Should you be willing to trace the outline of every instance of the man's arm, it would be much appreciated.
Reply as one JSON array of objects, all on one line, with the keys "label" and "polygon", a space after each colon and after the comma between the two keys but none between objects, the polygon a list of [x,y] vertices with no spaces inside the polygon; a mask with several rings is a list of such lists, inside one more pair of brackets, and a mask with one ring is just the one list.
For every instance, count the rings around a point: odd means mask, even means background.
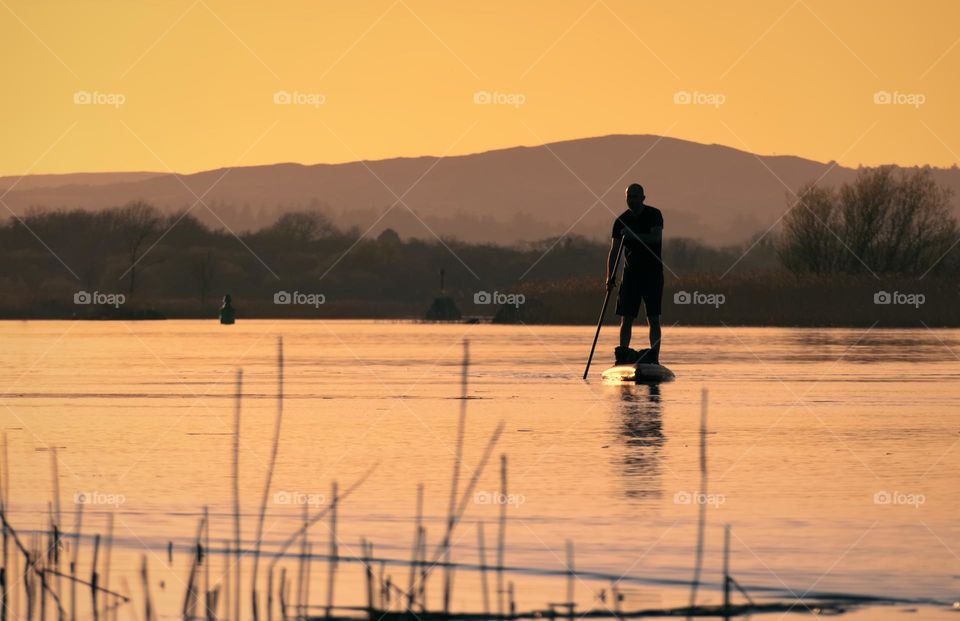
[{"label": "man's arm", "polygon": [[624,239],[616,237],[612,239],[607,261],[606,277],[607,289],[609,290],[616,286],[616,274],[615,272],[617,257],[620,251],[620,246],[623,240]]}]

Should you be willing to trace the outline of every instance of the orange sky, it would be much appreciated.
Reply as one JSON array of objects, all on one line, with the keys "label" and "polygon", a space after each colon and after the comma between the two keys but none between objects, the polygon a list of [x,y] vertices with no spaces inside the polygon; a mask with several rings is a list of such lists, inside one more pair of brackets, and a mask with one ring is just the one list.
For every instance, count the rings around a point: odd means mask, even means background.
[{"label": "orange sky", "polygon": [[779,0],[744,2],[639,2],[635,0],[520,1],[386,0],[317,1],[123,0],[70,1],[0,0],[0,30],[4,83],[0,114],[4,120],[0,174],[122,170],[194,171],[225,166],[293,161],[310,163],[421,154],[453,154],[613,133],[650,133],[728,145],[762,153],[792,154],[850,165],[885,163],[951,165],[960,161],[960,2]]}]

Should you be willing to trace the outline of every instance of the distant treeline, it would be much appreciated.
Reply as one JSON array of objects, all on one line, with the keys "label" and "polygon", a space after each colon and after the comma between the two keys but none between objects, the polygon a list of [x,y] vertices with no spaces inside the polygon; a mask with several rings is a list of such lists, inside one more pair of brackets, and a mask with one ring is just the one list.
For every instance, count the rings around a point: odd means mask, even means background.
[{"label": "distant treeline", "polygon": [[[8,219],[0,229],[0,315],[10,318],[131,317],[215,317],[222,295],[231,294],[240,319],[258,317],[421,318],[436,297],[449,297],[464,317],[485,316],[504,321],[593,323],[602,297],[603,269],[608,243],[571,236],[514,246],[463,243],[453,239],[403,239],[389,228],[373,239],[354,228],[343,230],[320,210],[287,212],[266,228],[243,233],[208,226],[189,213],[166,215],[148,204],[134,203],[93,212],[82,210],[39,211]],[[832,193],[806,187],[778,227],[736,246],[716,247],[701,241],[670,237],[668,218],[664,247],[667,282],[664,322],[778,325],[853,325],[875,320],[914,326],[918,316],[930,325],[959,324],[955,308],[958,228],[945,206],[946,195],[921,172],[897,175],[885,170],[864,172],[856,183]],[[523,304],[518,307],[496,303],[511,294],[523,294]],[[892,304],[873,303],[873,293],[889,292]],[[923,293],[923,303],[912,307],[902,295]]]},{"label": "distant treeline", "polygon": [[[419,317],[441,292],[440,271],[445,271],[445,294],[468,301],[478,292],[515,291],[530,284],[556,282],[579,276],[602,281],[607,244],[576,237],[553,239],[512,247],[464,243],[453,240],[403,240],[389,228],[375,238],[364,237],[355,229],[341,231],[320,212],[292,212],[283,215],[268,228],[236,235],[225,229],[210,229],[188,213],[166,216],[147,204],[138,203],[94,212],[78,210],[31,213],[21,219],[9,219],[0,230],[0,288],[3,316],[33,317],[112,316],[155,311],[169,317],[212,317],[224,294],[232,294],[241,318],[254,316]],[[734,264],[745,248],[715,248],[687,239],[668,239],[665,252],[671,268],[685,272],[714,272]],[[76,292],[96,293],[123,296],[122,308],[110,310],[109,304],[74,304]],[[742,265],[771,270],[777,263],[772,249],[766,245],[748,254]],[[298,304],[294,293],[323,295],[323,304],[318,307]],[[463,313],[492,315],[497,309],[463,303]],[[274,304],[274,295],[289,292],[292,304]]]},{"label": "distant treeline", "polygon": [[506,220],[458,209],[445,213],[415,214],[405,209],[395,209],[385,212],[383,207],[336,208],[321,200],[315,198],[308,201],[262,205],[216,201],[208,202],[210,209],[198,207],[190,211],[200,222],[213,229],[226,227],[237,233],[247,233],[269,227],[286,212],[318,213],[337,224],[340,229],[347,230],[356,227],[366,230],[373,222],[377,222],[376,232],[391,228],[405,238],[430,236],[432,231],[443,237],[456,230],[456,239],[476,243],[491,240],[527,240],[556,233],[566,229],[566,223],[536,219],[527,214],[519,213]]}]

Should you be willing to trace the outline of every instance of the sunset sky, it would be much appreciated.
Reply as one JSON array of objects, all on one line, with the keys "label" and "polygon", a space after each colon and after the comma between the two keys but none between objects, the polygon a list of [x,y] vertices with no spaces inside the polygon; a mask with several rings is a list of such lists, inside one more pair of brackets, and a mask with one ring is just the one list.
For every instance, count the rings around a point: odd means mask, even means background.
[{"label": "sunset sky", "polygon": [[613,133],[660,134],[769,154],[791,154],[849,165],[882,163],[950,165],[960,162],[960,2],[778,0],[746,2],[654,2],[591,0],[561,2],[389,0],[251,2],[234,0],[68,1],[0,0],[4,87],[0,105],[4,128],[0,175],[58,172],[148,170],[190,172],[217,167],[290,161],[312,163],[401,156],[457,154]]}]

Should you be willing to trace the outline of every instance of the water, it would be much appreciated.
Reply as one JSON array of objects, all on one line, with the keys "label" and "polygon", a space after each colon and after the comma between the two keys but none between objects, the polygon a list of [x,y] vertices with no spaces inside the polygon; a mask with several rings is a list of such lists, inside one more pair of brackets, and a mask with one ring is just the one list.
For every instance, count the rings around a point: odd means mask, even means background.
[{"label": "water", "polygon": [[[540,571],[512,574],[520,609],[566,600],[566,579],[542,573],[564,569],[567,539],[573,542],[577,570],[624,577],[625,609],[685,604],[687,588],[650,585],[649,581],[688,581],[692,575],[698,499],[708,504],[701,603],[719,603],[723,523],[732,525],[731,573],[756,596],[835,592],[953,601],[958,592],[958,472],[960,433],[957,330],[674,328],[666,330],[663,359],[679,379],[658,389],[580,381],[591,328],[267,320],[222,327],[212,322],[0,322],[0,413],[9,448],[11,521],[20,529],[42,528],[53,496],[50,447],[56,448],[62,522],[69,531],[78,502],[84,502],[84,532],[104,531],[106,514],[114,515],[114,585],[132,584],[144,550],[166,614],[177,614],[188,565],[186,550],[204,506],[210,509],[213,542],[231,537],[233,410],[236,369],[243,368],[240,483],[245,539],[252,539],[269,456],[276,405],[276,336],[284,337],[286,372],[283,430],[265,529],[265,547],[275,547],[295,530],[305,502],[316,513],[330,500],[333,479],[345,488],[376,464],[370,478],[342,505],[338,535],[341,555],[360,555],[360,537],[369,538],[378,557],[409,559],[418,483],[423,485],[430,550],[441,538],[449,494],[459,406],[462,340],[470,339],[469,395],[461,493],[498,422],[505,425],[499,444],[468,499],[463,522],[455,533],[454,561],[477,563],[477,521],[484,521],[488,563],[493,563],[496,543],[501,452],[508,456],[506,564]],[[458,570],[452,607],[476,609],[481,605],[478,572]],[[337,603],[361,603],[360,565],[343,563],[338,578]],[[700,486],[699,430],[702,389],[709,390],[708,488]],[[583,577],[573,585],[581,608],[590,606],[610,581]],[[610,328],[602,336],[594,377],[607,365],[615,334]],[[314,553],[326,553],[329,531],[325,521],[311,531]],[[855,614],[855,618],[901,618],[907,605]],[[310,601],[325,602],[323,571],[318,563]],[[387,565],[386,572],[405,587],[407,568]],[[90,571],[90,545],[85,541],[80,553],[81,572]],[[179,546],[173,565],[166,563],[167,540]],[[432,604],[440,595],[439,575],[429,587]],[[950,613],[922,607],[922,619]]]}]

